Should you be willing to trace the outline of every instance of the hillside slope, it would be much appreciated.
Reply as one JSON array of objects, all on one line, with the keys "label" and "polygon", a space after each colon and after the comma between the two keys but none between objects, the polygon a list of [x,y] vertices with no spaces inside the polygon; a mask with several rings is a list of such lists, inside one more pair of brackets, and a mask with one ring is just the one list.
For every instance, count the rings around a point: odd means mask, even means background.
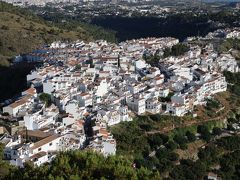
[{"label": "hillside slope", "polygon": [[28,20],[21,16],[6,12],[0,12],[0,54],[5,57],[10,57],[19,53],[23,53],[33,49],[48,42],[59,39],[67,39],[72,40],[80,38],[86,38],[79,33],[71,31],[67,32],[54,27],[46,25],[41,23]]},{"label": "hillside slope", "polygon": [[[8,61],[5,61],[15,55],[28,52],[40,46],[51,42],[55,40],[75,40],[79,39],[86,40],[92,40],[96,38],[90,33],[89,29],[94,29],[95,27],[90,27],[85,26],[84,28],[80,26],[74,29],[69,30],[69,29],[58,27],[53,24],[49,22],[45,21],[36,15],[29,11],[25,9],[13,6],[4,2],[0,2],[0,65],[8,65]],[[100,33],[104,34],[104,36],[112,36],[112,34],[100,28],[101,29]]]}]

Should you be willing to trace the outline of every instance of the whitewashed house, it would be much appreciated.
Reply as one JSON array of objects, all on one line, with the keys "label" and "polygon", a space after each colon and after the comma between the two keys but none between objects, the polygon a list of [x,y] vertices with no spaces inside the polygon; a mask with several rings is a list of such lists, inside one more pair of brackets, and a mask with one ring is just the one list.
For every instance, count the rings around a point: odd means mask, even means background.
[{"label": "whitewashed house", "polygon": [[127,99],[127,104],[129,108],[130,109],[139,115],[144,114],[146,111],[146,100],[143,98],[139,97],[137,98],[133,98]]}]

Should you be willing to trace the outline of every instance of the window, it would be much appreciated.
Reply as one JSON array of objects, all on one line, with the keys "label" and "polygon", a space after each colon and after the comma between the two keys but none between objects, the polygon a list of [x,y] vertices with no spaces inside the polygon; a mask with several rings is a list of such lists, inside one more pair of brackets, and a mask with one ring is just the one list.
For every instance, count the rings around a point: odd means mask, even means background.
[{"label": "window", "polygon": [[38,148],[38,151],[41,151],[41,148]]},{"label": "window", "polygon": [[48,146],[52,146],[52,142],[48,144],[50,145]]}]

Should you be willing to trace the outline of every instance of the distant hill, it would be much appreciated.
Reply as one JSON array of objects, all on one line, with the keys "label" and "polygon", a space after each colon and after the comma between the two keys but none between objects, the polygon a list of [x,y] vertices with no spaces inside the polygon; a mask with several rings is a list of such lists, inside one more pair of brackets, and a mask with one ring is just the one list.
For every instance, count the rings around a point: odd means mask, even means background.
[{"label": "distant hill", "polygon": [[8,59],[20,53],[25,53],[30,51],[40,46],[53,41],[58,40],[78,40],[76,39],[91,40],[96,39],[95,35],[96,30],[99,34],[100,33],[98,37],[109,37],[107,36],[114,37],[114,35],[110,32],[108,32],[101,28],[96,26],[84,25],[84,27],[79,26],[76,28],[71,30],[57,26],[46,21],[26,9],[20,8],[4,2],[0,2],[0,65],[8,65]]},{"label": "distant hill", "polygon": [[33,5],[44,6],[48,3],[65,3],[67,4],[72,3],[76,3],[79,1],[75,0],[1,0],[3,1],[14,4],[19,5]]},{"label": "distant hill", "polygon": [[209,3],[216,2],[240,2],[239,0],[203,0],[203,2],[211,2]]}]

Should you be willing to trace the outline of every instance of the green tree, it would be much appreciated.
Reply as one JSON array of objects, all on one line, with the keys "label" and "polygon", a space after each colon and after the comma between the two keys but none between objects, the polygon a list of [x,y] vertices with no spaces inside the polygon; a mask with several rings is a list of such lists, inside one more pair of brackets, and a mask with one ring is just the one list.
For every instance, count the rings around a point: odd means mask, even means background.
[{"label": "green tree", "polygon": [[42,93],[39,97],[40,100],[44,102],[47,107],[51,105],[51,95],[46,93]]},{"label": "green tree", "polygon": [[217,139],[217,144],[222,147],[228,150],[232,151],[240,149],[240,137],[238,136],[231,136],[229,137],[224,137],[218,140]]},{"label": "green tree", "polygon": [[185,144],[188,142],[186,138],[184,137],[186,136],[179,135],[175,135],[173,138],[174,141],[180,145]]},{"label": "green tree", "polygon": [[181,160],[180,163],[180,165],[174,167],[170,174],[169,174],[171,178],[176,179],[203,179],[203,178],[206,174],[206,167],[203,163],[199,162],[194,162],[190,160]]},{"label": "green tree", "polygon": [[198,153],[198,156],[201,162],[205,163],[208,166],[210,166],[215,164],[219,162],[219,156],[221,152],[219,149],[219,147],[217,147],[214,145],[210,145],[208,146],[204,149],[200,149]]},{"label": "green tree", "polygon": [[165,58],[171,56],[179,56],[183,55],[187,52],[188,52],[190,48],[188,48],[190,47],[184,44],[180,43],[178,44],[171,47],[173,48],[167,48],[164,50],[164,54],[163,57]]},{"label": "green tree", "polygon": [[176,149],[178,146],[175,142],[171,140],[170,142],[169,140],[169,142],[165,144],[166,148],[172,151]]},{"label": "green tree", "polygon": [[212,130],[212,133],[215,135],[221,135],[222,131],[220,128],[216,127],[215,126]]},{"label": "green tree", "polygon": [[78,63],[75,67],[75,70],[80,70],[81,69],[81,65],[79,64]]},{"label": "green tree", "polygon": [[0,179],[4,179],[11,171],[11,170],[14,168],[10,166],[7,162],[3,160],[3,157],[4,153],[3,155],[4,146],[1,142],[0,144]]},{"label": "green tree", "polygon": [[154,135],[149,135],[148,139],[148,143],[149,141],[150,146],[155,148],[161,145],[162,145],[163,141],[160,134],[152,134]]},{"label": "green tree", "polygon": [[201,134],[201,136],[205,141],[209,142],[211,138],[211,133],[209,131],[207,126],[205,125],[199,125],[197,128],[197,132]]},{"label": "green tree", "polygon": [[189,131],[187,131],[186,134],[186,136],[189,142],[194,142],[196,139],[195,134]]}]

